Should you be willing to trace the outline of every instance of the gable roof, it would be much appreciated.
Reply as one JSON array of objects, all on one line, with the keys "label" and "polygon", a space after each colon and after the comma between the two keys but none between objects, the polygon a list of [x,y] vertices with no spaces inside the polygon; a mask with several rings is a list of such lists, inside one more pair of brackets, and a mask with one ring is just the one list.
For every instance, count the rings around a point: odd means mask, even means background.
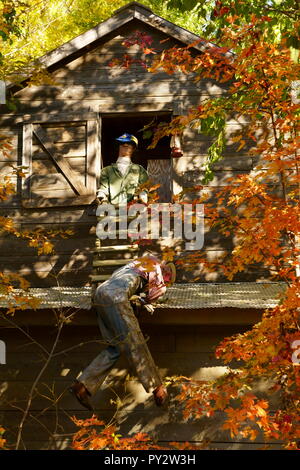
[{"label": "gable roof", "polygon": [[64,60],[102,38],[135,19],[147,24],[160,31],[174,38],[187,45],[198,41],[200,42],[193,47],[200,52],[218,47],[214,44],[187,30],[155,14],[147,7],[137,2],[133,1],[115,11],[112,17],[100,23],[96,26],[46,54],[38,59],[41,64],[48,68]]}]

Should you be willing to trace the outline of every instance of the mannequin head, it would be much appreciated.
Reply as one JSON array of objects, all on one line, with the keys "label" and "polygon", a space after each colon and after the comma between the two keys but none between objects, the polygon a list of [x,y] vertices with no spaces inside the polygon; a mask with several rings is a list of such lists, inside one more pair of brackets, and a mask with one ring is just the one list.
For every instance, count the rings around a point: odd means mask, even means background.
[{"label": "mannequin head", "polygon": [[125,133],[116,139],[119,143],[119,152],[118,157],[129,157],[131,158],[138,144],[138,139],[134,136],[133,135],[128,133]]},{"label": "mannequin head", "polygon": [[165,286],[170,286],[175,282],[176,278],[176,269],[174,263],[170,263],[163,262],[161,265],[161,269],[165,284],[167,285]]},{"label": "mannequin head", "polygon": [[135,145],[130,143],[124,142],[119,145],[119,152],[118,157],[129,157],[131,158],[133,154],[136,147]]}]

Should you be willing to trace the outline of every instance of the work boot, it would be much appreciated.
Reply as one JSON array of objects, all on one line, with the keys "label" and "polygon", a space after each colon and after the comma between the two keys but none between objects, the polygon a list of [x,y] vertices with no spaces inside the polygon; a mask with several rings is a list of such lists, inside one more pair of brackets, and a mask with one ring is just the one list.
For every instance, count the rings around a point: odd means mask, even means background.
[{"label": "work boot", "polygon": [[70,393],[72,393],[76,398],[81,405],[87,409],[93,411],[93,408],[90,402],[88,397],[92,394],[88,391],[83,383],[76,380],[73,385],[69,388]]},{"label": "work boot", "polygon": [[162,385],[160,385],[153,391],[154,399],[157,406],[163,406],[166,402],[168,398],[168,394],[166,388]]}]

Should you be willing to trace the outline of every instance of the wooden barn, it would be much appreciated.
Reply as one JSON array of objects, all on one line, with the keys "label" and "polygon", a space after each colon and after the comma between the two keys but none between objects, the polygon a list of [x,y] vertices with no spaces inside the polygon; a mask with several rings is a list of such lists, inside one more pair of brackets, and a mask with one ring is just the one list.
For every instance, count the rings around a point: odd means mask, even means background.
[{"label": "wooden barn", "polygon": [[[150,73],[137,62],[146,59],[135,44],[126,50],[122,41],[137,31],[152,36],[155,50],[194,43],[198,36],[156,15],[146,7],[132,1],[107,20],[45,55],[40,60],[51,76],[52,84],[30,85],[30,77],[25,77],[22,86],[9,88],[15,98],[16,112],[0,104],[0,134],[11,138],[13,149],[9,158],[0,155],[1,176],[11,172],[11,164],[28,167],[26,177],[13,179],[17,193],[1,204],[1,215],[11,217],[20,232],[36,228],[72,230],[73,235],[55,240],[55,254],[38,256],[33,248],[3,231],[0,235],[0,272],[20,274],[30,281],[32,294],[42,300],[37,309],[18,310],[13,317],[5,315],[8,299],[0,295],[1,319],[0,339],[6,344],[6,361],[0,365],[0,424],[4,426],[8,443],[13,448],[18,438],[20,449],[67,449],[76,428],[70,417],[89,418],[91,414],[79,406],[67,390],[73,380],[102,347],[91,296],[92,284],[107,279],[112,271],[141,252],[135,245],[128,245],[128,240],[96,242],[97,219],[93,204],[102,168],[117,160],[115,138],[126,131],[139,137],[139,147],[135,161],[145,167],[153,181],[160,184],[160,202],[166,204],[184,188],[199,184],[203,176],[202,167],[211,139],[188,128],[181,137],[182,157],[172,159],[170,139],[164,137],[155,149],[147,150],[150,140],[142,138],[142,127],[168,121],[209,97],[226,93],[224,85],[208,80],[193,81],[184,74]],[[176,283],[169,291],[167,301],[157,307],[153,316],[143,314],[140,321],[145,336],[149,338],[149,347],[163,376],[184,375],[206,380],[223,374],[226,369],[212,357],[213,349],[223,337],[243,331],[258,320],[264,308],[275,305],[277,295],[284,286],[270,281],[269,273],[259,266],[250,272],[241,274],[229,283],[219,272],[209,273],[203,269],[190,273],[179,270]],[[209,440],[205,448],[224,449],[256,449],[261,442],[233,439],[220,426],[221,416],[192,423],[184,421],[173,398],[179,389],[169,386],[171,399],[168,409],[158,409],[128,368],[126,361],[122,358],[93,400],[98,416],[108,422],[118,423],[120,435],[127,436],[139,431],[147,432],[163,444],[169,441],[191,441],[200,445]],[[229,139],[224,158],[215,166],[215,178],[204,188],[213,198],[217,190],[225,184],[228,176],[252,171],[256,161],[249,154],[250,142],[239,153],[235,143]],[[205,234],[203,249],[212,256],[234,248],[233,240],[224,239],[215,231]],[[109,65],[112,60],[123,57],[125,52],[136,62],[127,70]],[[172,239],[160,240],[156,248],[158,252],[164,246],[176,247],[179,258],[185,256],[184,248]],[[214,45],[202,39],[193,49],[193,54],[200,54]],[[72,316],[57,339],[57,326],[61,314]],[[229,137],[245,123],[232,118],[227,127]],[[17,436],[30,395],[31,402],[21,434]]]}]

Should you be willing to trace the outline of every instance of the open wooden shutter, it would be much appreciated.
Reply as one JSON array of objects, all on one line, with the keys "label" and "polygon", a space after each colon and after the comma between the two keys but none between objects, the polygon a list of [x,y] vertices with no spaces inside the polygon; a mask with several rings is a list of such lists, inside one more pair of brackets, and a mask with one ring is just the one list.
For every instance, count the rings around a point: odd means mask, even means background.
[{"label": "open wooden shutter", "polygon": [[22,192],[22,203],[24,207],[41,207],[78,205],[89,204],[96,198],[97,180],[97,174],[100,168],[100,119],[97,113],[73,116],[69,115],[42,116],[33,116],[25,117],[23,132],[23,165],[29,167],[28,176],[23,179]]}]

